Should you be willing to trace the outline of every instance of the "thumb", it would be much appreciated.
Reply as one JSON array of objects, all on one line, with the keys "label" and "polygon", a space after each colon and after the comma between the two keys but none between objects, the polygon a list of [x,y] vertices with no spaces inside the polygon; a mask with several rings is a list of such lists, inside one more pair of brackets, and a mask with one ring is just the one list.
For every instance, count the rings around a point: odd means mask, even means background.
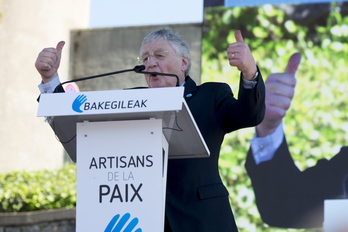
[{"label": "thumb", "polygon": [[57,44],[56,49],[61,53],[64,46],[65,45],[65,41],[61,41]]},{"label": "thumb", "polygon": [[236,41],[239,42],[244,42],[242,34],[240,30],[235,31],[235,35],[234,33]]},{"label": "thumb", "polygon": [[61,41],[57,44],[56,48],[57,52],[57,60],[55,64],[55,69],[56,67],[57,71],[60,65],[62,50],[65,44],[65,41]]},{"label": "thumb", "polygon": [[297,70],[301,60],[301,56],[302,57],[300,53],[294,53],[290,58],[288,62],[288,64],[285,71],[286,73],[295,74]]}]

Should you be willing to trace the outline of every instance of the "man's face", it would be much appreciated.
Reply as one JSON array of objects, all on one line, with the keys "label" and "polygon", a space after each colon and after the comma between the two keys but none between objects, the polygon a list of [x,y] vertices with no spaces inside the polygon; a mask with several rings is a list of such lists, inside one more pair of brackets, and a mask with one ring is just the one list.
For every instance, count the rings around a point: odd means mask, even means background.
[{"label": "man's face", "polygon": [[[175,51],[169,43],[165,40],[159,40],[154,42],[145,44],[142,49],[141,61],[147,68],[143,71],[165,73],[172,74],[176,74],[179,78],[179,82],[180,84],[184,81],[185,77],[184,73],[188,66],[188,62],[187,58],[181,57],[175,53]],[[175,87],[177,82],[176,77],[172,76],[163,76],[157,75],[145,74],[145,76],[147,83],[150,88],[167,87]]]}]

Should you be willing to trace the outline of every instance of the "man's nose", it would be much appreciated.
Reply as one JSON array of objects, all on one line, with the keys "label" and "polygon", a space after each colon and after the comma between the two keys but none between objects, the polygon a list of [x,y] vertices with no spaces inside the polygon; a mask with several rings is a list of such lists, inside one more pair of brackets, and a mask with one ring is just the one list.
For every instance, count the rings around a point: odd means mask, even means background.
[{"label": "man's nose", "polygon": [[147,61],[146,68],[151,67],[157,66],[157,61],[155,57],[153,56],[149,56]]}]

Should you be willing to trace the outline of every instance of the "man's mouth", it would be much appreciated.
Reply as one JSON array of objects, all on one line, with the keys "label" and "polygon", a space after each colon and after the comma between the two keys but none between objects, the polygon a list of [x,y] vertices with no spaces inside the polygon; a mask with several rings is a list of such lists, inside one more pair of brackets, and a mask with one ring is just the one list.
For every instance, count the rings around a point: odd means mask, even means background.
[{"label": "man's mouth", "polygon": [[159,75],[155,74],[151,74],[148,76],[152,79],[156,79],[159,78]]}]

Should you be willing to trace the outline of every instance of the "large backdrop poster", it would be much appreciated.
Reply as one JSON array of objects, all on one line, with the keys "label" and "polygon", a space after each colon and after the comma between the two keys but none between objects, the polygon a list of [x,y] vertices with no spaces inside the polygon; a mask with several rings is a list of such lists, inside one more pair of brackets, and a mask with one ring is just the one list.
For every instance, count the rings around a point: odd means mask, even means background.
[{"label": "large backdrop poster", "polygon": [[[210,1],[206,0],[203,27],[202,56],[202,82],[211,81],[222,81],[230,84],[234,93],[238,93],[239,72],[234,68],[229,66],[226,56],[226,49],[229,43],[234,42],[234,32],[238,29],[242,31],[245,40],[249,45],[263,74],[265,81],[270,73],[284,72],[288,60],[293,53],[298,52],[302,54],[302,60],[297,73],[297,84],[294,98],[284,120],[285,132],[293,159],[300,170],[304,170],[315,165],[319,159],[330,159],[338,153],[341,147],[347,145],[348,135],[348,97],[347,93],[348,85],[347,77],[348,69],[348,5],[347,1],[339,2],[317,1],[295,1]],[[256,206],[254,194],[251,183],[244,166],[250,141],[254,134],[254,129],[250,128],[231,133],[226,138],[221,151],[220,168],[221,175],[230,192],[231,205],[240,231],[322,231],[322,229],[291,229],[270,227],[263,222]]]}]

